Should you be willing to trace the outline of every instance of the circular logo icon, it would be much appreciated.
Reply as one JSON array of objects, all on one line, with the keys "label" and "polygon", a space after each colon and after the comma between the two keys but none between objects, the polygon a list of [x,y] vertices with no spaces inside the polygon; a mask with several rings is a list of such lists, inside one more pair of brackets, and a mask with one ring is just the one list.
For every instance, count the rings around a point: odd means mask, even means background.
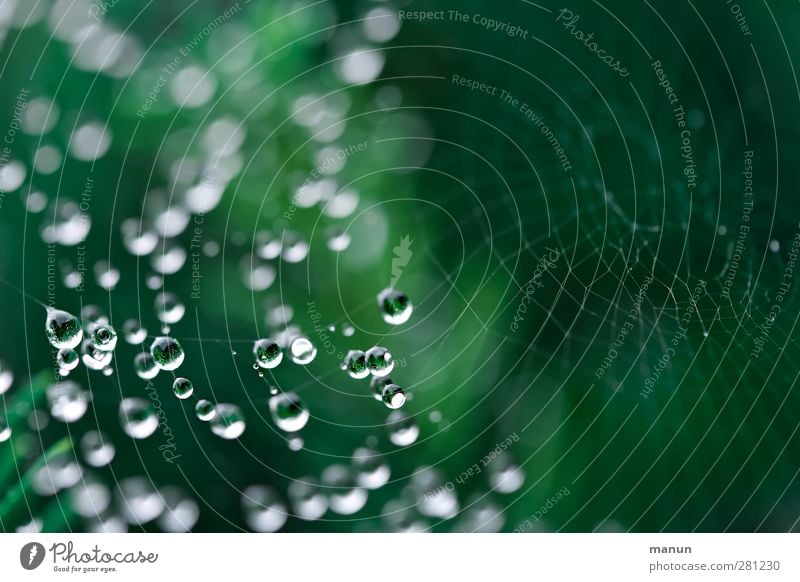
[{"label": "circular logo icon", "polygon": [[33,570],[40,566],[45,557],[45,549],[42,544],[35,542],[30,542],[23,546],[20,552],[20,562],[23,568],[27,570]]}]

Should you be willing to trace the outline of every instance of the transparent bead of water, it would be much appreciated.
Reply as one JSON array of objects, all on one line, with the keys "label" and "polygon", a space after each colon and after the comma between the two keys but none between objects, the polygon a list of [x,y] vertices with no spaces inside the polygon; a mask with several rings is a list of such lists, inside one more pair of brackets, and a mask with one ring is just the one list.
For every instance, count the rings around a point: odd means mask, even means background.
[{"label": "transparent bead of water", "polygon": [[108,324],[93,324],[89,330],[90,338],[89,338],[96,349],[106,352],[112,351],[116,348],[118,337],[114,328]]},{"label": "transparent bead of water", "polygon": [[314,521],[321,518],[328,509],[328,500],[326,495],[322,492],[319,483],[312,477],[306,476],[290,482],[287,492],[291,506],[295,515],[300,518],[307,521]]},{"label": "transparent bead of water", "polygon": [[58,349],[73,349],[79,345],[83,338],[83,329],[80,321],[73,315],[65,311],[54,309],[48,309],[45,327],[48,340],[52,346]]},{"label": "transparent bead of water", "polygon": [[186,378],[179,377],[174,380],[172,387],[173,392],[177,398],[182,399],[186,399],[192,396],[194,390],[192,382]]},{"label": "transparent bead of water", "polygon": [[246,424],[243,413],[239,407],[233,404],[225,403],[221,403],[216,405],[215,413],[209,424],[212,432],[216,435],[224,439],[229,440],[235,439],[241,436],[245,430]]},{"label": "transparent bead of water", "polygon": [[300,336],[293,339],[290,346],[290,355],[293,362],[301,365],[305,365],[313,361],[317,354],[317,349],[309,339],[303,336]]},{"label": "transparent bead of water", "polygon": [[109,366],[113,358],[113,352],[108,352],[100,350],[94,345],[90,339],[87,339],[83,341],[81,348],[81,360],[88,369],[100,371]]},{"label": "transparent bead of water", "polygon": [[113,459],[115,455],[115,447],[104,433],[97,431],[89,431],[82,436],[80,444],[84,459],[87,464],[94,467],[101,467],[110,463]]},{"label": "transparent bead of water", "polygon": [[72,349],[60,349],[56,358],[58,367],[62,370],[69,371],[74,370],[79,364],[80,358],[76,351]]},{"label": "transparent bead of water", "polygon": [[292,231],[285,231],[283,239],[283,243],[281,253],[281,257],[285,262],[292,263],[298,263],[305,259],[309,251],[309,246],[306,240],[304,240],[300,234]]},{"label": "transparent bead of water", "polygon": [[269,401],[269,407],[271,415],[276,425],[282,430],[288,432],[296,432],[300,430],[307,424],[310,414],[305,404],[299,396],[292,392],[286,392],[271,397]]},{"label": "transparent bead of water", "polygon": [[329,250],[336,252],[341,252],[347,249],[351,242],[351,235],[346,231],[336,228],[332,228],[326,232],[326,243]]},{"label": "transparent bead of water", "polygon": [[155,409],[151,402],[145,399],[132,397],[123,399],[119,406],[119,417],[120,423],[125,433],[129,436],[135,439],[144,439],[152,435],[158,427],[159,423],[158,417]]},{"label": "transparent bead of water", "polygon": [[0,414],[0,443],[4,442],[10,439],[12,432],[11,428],[8,425],[5,419],[5,414]]},{"label": "transparent bead of water", "polygon": [[288,448],[292,451],[299,451],[303,449],[305,443],[303,437],[296,433],[292,433],[294,434],[287,435],[287,444]]},{"label": "transparent bead of water", "polygon": [[391,354],[387,349],[379,346],[376,346],[369,349],[366,353],[366,357],[369,368],[369,372],[374,376],[381,377],[389,375],[394,369],[395,363]]},{"label": "transparent bead of water", "polygon": [[405,395],[401,387],[396,384],[388,384],[383,387],[381,397],[382,400],[387,407],[391,409],[397,409],[402,407],[406,400]]},{"label": "transparent bead of water", "polygon": [[366,503],[368,496],[367,490],[357,486],[353,472],[350,468],[344,465],[333,464],[323,470],[321,478],[323,485],[327,488],[331,510],[341,515],[351,515],[362,509]]},{"label": "transparent bead of water", "polygon": [[366,354],[362,351],[358,350],[350,350],[346,355],[344,361],[341,366],[352,378],[359,379],[365,378],[370,375],[370,370],[368,366]]},{"label": "transparent bead of water", "polygon": [[177,295],[173,293],[164,291],[160,293],[156,296],[154,304],[156,315],[161,322],[167,324],[175,324],[182,320],[185,313],[185,307]]},{"label": "transparent bead of water", "polygon": [[253,352],[257,367],[265,369],[270,369],[274,368],[280,364],[283,358],[283,353],[279,345],[273,339],[259,339],[254,343]]},{"label": "transparent bead of water", "polygon": [[98,285],[102,288],[109,291],[114,289],[119,282],[121,275],[120,271],[106,261],[98,261],[94,267],[95,278]]},{"label": "transparent bead of water", "polygon": [[7,392],[13,384],[14,376],[13,372],[5,361],[0,360],[0,394]]},{"label": "transparent bead of water", "polygon": [[176,370],[184,361],[185,355],[180,344],[176,339],[167,336],[163,336],[155,339],[151,345],[150,352],[157,366],[161,369],[169,371]]},{"label": "transparent bead of water", "polygon": [[407,295],[400,291],[388,288],[381,291],[377,298],[378,305],[382,316],[385,322],[394,325],[399,325],[405,323],[410,317],[413,310],[413,306]]},{"label": "transparent bead of water", "polygon": [[387,377],[373,377],[370,383],[371,388],[374,398],[379,401],[383,401],[383,391],[384,387],[393,384],[391,378]]},{"label": "transparent bead of water", "polygon": [[209,421],[213,419],[216,413],[216,409],[213,403],[205,399],[201,399],[196,403],[195,408],[195,413],[198,419],[205,422]]},{"label": "transparent bead of water", "polygon": [[454,487],[449,486],[445,479],[444,474],[438,469],[431,467],[419,467],[414,473],[411,480],[410,487],[417,496],[418,508],[421,513],[428,516],[443,519],[450,519],[458,513],[459,503]]},{"label": "transparent bead of water", "polygon": [[119,507],[125,520],[132,525],[140,525],[156,519],[162,512],[164,508],[164,501],[159,493],[155,489],[149,477],[135,476],[121,480],[118,485],[116,493]]},{"label": "transparent bead of water", "polygon": [[365,447],[360,447],[354,451],[351,464],[355,473],[356,479],[358,485],[367,489],[378,489],[387,483],[391,474],[390,468],[383,456],[373,449]]},{"label": "transparent bead of water", "polygon": [[388,415],[386,426],[389,436],[391,442],[397,446],[403,447],[413,444],[417,439],[419,435],[419,428],[414,419],[401,410],[396,410]]},{"label": "transparent bead of water", "polygon": [[69,498],[70,506],[79,515],[85,518],[95,517],[101,514],[109,507],[111,500],[111,492],[109,488],[96,477],[87,474],[83,479],[69,490]]},{"label": "transparent bead of water", "polygon": [[499,493],[508,494],[515,492],[524,484],[525,474],[523,470],[514,459],[512,455],[506,451],[503,451],[492,460],[488,467],[489,471],[488,481],[490,486]]},{"label": "transparent bead of water", "polygon": [[151,354],[147,352],[139,352],[134,359],[134,369],[139,377],[144,380],[150,380],[156,377],[160,370]]},{"label": "transparent bead of water", "polygon": [[252,531],[269,533],[278,531],[286,522],[288,515],[287,507],[275,489],[269,486],[255,485],[247,488],[243,491],[241,500],[243,513],[248,526]]},{"label": "transparent bead of water", "polygon": [[173,486],[168,486],[159,489],[159,493],[164,503],[164,510],[158,518],[157,522],[160,529],[165,532],[176,533],[188,532],[195,526],[200,514],[199,507],[196,501],[190,497],[180,488]]},{"label": "transparent bead of water", "polygon": [[138,320],[132,319],[124,321],[123,328],[123,333],[126,342],[132,345],[139,345],[144,342],[147,337],[147,331]]},{"label": "transparent bead of water", "polygon": [[90,394],[81,387],[77,382],[70,380],[64,380],[48,386],[46,393],[50,414],[56,419],[62,422],[69,423],[74,422],[82,418],[87,410],[90,399]]}]

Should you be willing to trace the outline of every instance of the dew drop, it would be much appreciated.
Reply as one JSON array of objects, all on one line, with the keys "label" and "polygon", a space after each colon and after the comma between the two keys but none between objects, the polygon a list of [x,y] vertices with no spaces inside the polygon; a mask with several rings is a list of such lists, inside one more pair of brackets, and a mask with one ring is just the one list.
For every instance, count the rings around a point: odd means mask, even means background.
[{"label": "dew drop", "polygon": [[414,419],[405,413],[399,410],[395,410],[387,417],[387,428],[390,440],[395,445],[401,447],[407,446],[413,444],[417,439],[419,435],[419,428]]},{"label": "dew drop", "polygon": [[105,352],[109,352],[114,350],[116,346],[118,338],[116,331],[110,324],[94,324],[89,330],[90,339],[94,347],[98,350]]},{"label": "dew drop", "polygon": [[242,435],[246,427],[244,416],[239,407],[233,404],[225,403],[220,403],[215,408],[215,412],[213,417],[210,421],[210,427],[213,433],[222,438],[228,440],[236,439]]},{"label": "dew drop", "polygon": [[317,481],[312,477],[307,476],[298,480],[294,480],[289,484],[287,493],[294,513],[298,517],[307,521],[313,521],[322,517],[328,509],[328,499],[321,490]]},{"label": "dew drop", "polygon": [[379,401],[383,401],[383,391],[384,387],[394,384],[393,383],[390,377],[376,377],[378,376],[372,378],[370,385],[374,398]]},{"label": "dew drop", "polygon": [[384,321],[393,325],[399,325],[405,323],[410,317],[413,310],[413,306],[408,297],[403,293],[394,289],[386,288],[378,295],[377,300]]},{"label": "dew drop", "polygon": [[193,385],[191,381],[183,377],[179,377],[174,380],[173,385],[172,384],[173,391],[176,397],[183,400],[191,397],[194,391]]},{"label": "dew drop", "polygon": [[382,377],[389,375],[393,371],[395,363],[391,354],[386,348],[377,346],[370,349],[366,352],[367,363],[369,367],[369,371],[373,376]]},{"label": "dew drop", "polygon": [[389,409],[397,409],[403,406],[406,400],[405,395],[401,387],[396,384],[388,384],[383,387],[381,396],[384,403]]},{"label": "dew drop", "polygon": [[278,531],[283,526],[287,519],[287,507],[273,488],[267,486],[255,485],[245,489],[242,495],[242,507],[246,523],[252,531],[269,533]]},{"label": "dew drop", "polygon": [[132,345],[139,345],[144,342],[147,336],[147,331],[138,320],[130,319],[123,323],[123,332],[126,342]]},{"label": "dew drop", "polygon": [[119,417],[120,423],[125,433],[129,436],[135,439],[144,439],[152,435],[157,429],[159,422],[158,417],[152,403],[141,398],[124,398],[119,406]]},{"label": "dew drop", "polygon": [[364,447],[360,447],[354,451],[352,459],[352,466],[356,476],[356,480],[359,486],[369,489],[378,489],[383,486],[388,482],[391,473],[389,465],[381,455],[373,449]]},{"label": "dew drop", "polygon": [[368,495],[366,490],[357,486],[353,472],[348,466],[334,464],[326,468],[322,473],[322,484],[329,489],[330,510],[341,515],[351,515],[363,508],[366,503]]},{"label": "dew drop", "polygon": [[81,439],[80,444],[84,459],[90,466],[97,467],[101,467],[110,463],[113,459],[115,455],[115,447],[104,433],[97,431],[88,431]]},{"label": "dew drop", "polygon": [[259,367],[266,369],[270,369],[274,368],[280,364],[283,358],[283,353],[279,345],[273,339],[259,339],[254,343],[253,352],[256,361],[254,365],[255,369]]},{"label": "dew drop", "polygon": [[13,373],[6,362],[0,359],[0,394],[7,392],[11,386],[13,382],[14,377]]},{"label": "dew drop", "polygon": [[167,336],[163,336],[155,339],[150,348],[150,352],[157,366],[161,369],[169,371],[176,370],[184,362],[185,355],[180,344],[176,339]]},{"label": "dew drop", "polygon": [[[77,353],[71,349],[60,349],[57,355],[57,364],[61,370],[70,371],[75,369],[79,365],[80,359]],[[0,393],[3,392],[1,384],[0,386]]]},{"label": "dew drop", "polygon": [[144,380],[150,380],[156,377],[160,370],[151,354],[147,352],[141,352],[134,357],[134,367],[137,375]]},{"label": "dew drop", "polygon": [[75,422],[81,418],[85,413],[88,407],[89,399],[89,393],[82,388],[78,383],[70,380],[67,380],[52,384],[47,389],[46,394],[51,415],[58,420],[67,423]]},{"label": "dew drop", "polygon": [[195,408],[195,412],[198,419],[205,422],[209,421],[215,417],[216,410],[213,404],[209,401],[205,399],[201,399],[196,403]]},{"label": "dew drop", "polygon": [[73,349],[79,345],[83,338],[83,329],[79,319],[65,311],[54,309],[48,309],[46,324],[46,333],[49,341],[52,346],[58,349]]},{"label": "dew drop", "polygon": [[185,307],[176,294],[169,292],[161,292],[156,296],[154,304],[157,317],[162,323],[169,324],[174,324],[180,322],[185,313]]},{"label": "dew drop", "polygon": [[290,353],[292,361],[297,364],[305,365],[313,361],[317,354],[317,349],[307,337],[300,336],[293,339],[290,346]]},{"label": "dew drop", "polygon": [[350,350],[346,355],[345,359],[341,366],[352,378],[359,379],[366,378],[371,373],[367,363],[367,358],[364,352],[359,350]]},{"label": "dew drop", "polygon": [[287,392],[272,397],[269,401],[269,408],[273,419],[276,425],[282,430],[288,432],[296,432],[300,430],[307,424],[310,414],[304,402],[294,392]]}]

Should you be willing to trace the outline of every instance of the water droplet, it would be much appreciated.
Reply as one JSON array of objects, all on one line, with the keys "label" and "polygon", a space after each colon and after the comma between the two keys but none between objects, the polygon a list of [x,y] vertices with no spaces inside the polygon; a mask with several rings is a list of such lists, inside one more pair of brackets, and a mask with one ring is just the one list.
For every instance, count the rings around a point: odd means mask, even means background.
[{"label": "water droplet", "polygon": [[180,322],[185,313],[185,307],[176,294],[169,292],[161,292],[156,296],[154,304],[156,315],[161,322],[167,324],[174,324]]},{"label": "water droplet", "polygon": [[503,451],[492,460],[488,467],[489,471],[488,481],[491,487],[496,491],[500,493],[509,494],[515,492],[524,484],[525,476],[524,472],[514,459],[510,453]]},{"label": "water droplet", "polygon": [[88,407],[89,399],[90,394],[86,391],[76,382],[70,380],[67,380],[52,384],[47,389],[46,394],[49,406],[50,414],[58,420],[67,423],[74,422],[80,419],[85,413]]},{"label": "water droplet", "polygon": [[173,385],[173,391],[176,397],[183,400],[191,397],[194,391],[193,385],[191,381],[183,377],[179,377],[174,380]]},{"label": "water droplet", "polygon": [[355,329],[352,325],[348,324],[346,324],[342,326],[342,335],[346,337],[350,337],[354,335]]},{"label": "water droplet", "polygon": [[313,361],[317,354],[317,349],[307,337],[300,336],[293,339],[290,346],[290,353],[292,361],[297,364],[305,365]]},{"label": "water droplet", "polygon": [[136,476],[127,478],[119,482],[117,490],[118,504],[126,521],[133,525],[140,525],[152,521],[160,515],[164,508],[164,501],[159,493],[155,490],[149,477]]},{"label": "water droplet", "polygon": [[14,376],[12,371],[6,362],[0,359],[0,394],[7,392],[13,383]]},{"label": "water droplet", "polygon": [[155,339],[150,348],[150,352],[157,366],[163,370],[172,371],[177,369],[183,363],[185,355],[180,344],[176,339],[167,336],[163,336]]},{"label": "water droplet", "polygon": [[266,369],[270,369],[274,368],[280,364],[283,358],[283,353],[277,343],[271,339],[260,339],[255,342],[253,349],[253,353],[256,361],[256,367],[260,367]]},{"label": "water droplet", "polygon": [[106,352],[113,351],[116,346],[118,338],[116,331],[110,324],[94,324],[89,330],[90,339],[94,347],[99,350]]},{"label": "water droplet", "polygon": [[281,258],[288,263],[298,263],[305,259],[309,251],[309,244],[304,240],[300,234],[292,231],[285,231],[283,239],[283,244],[281,254]]},{"label": "water droplet", "polygon": [[341,366],[352,378],[359,379],[363,379],[370,375],[370,371],[367,362],[367,358],[364,352],[359,350],[350,350],[347,354],[344,361]]},{"label": "water droplet", "polygon": [[79,345],[83,338],[83,329],[81,323],[76,317],[65,311],[54,309],[48,309],[46,324],[45,323],[47,337],[51,345],[58,349],[73,349]]},{"label": "water droplet", "polygon": [[340,252],[346,250],[349,246],[351,242],[351,236],[348,232],[335,227],[333,227],[327,231],[327,239],[326,241],[328,249],[335,252]]},{"label": "water droplet", "polygon": [[288,447],[291,451],[299,451],[303,449],[304,445],[304,439],[298,434],[288,435],[287,441]]},{"label": "water droplet", "polygon": [[276,425],[282,430],[288,432],[296,432],[300,430],[307,424],[310,414],[305,404],[295,393],[287,392],[272,397],[269,401],[269,408],[273,419]]},{"label": "water droplet", "polygon": [[138,320],[130,319],[123,323],[123,332],[126,342],[132,345],[139,345],[144,342],[147,336],[147,331]]},{"label": "water droplet", "polygon": [[216,413],[216,410],[213,404],[209,401],[205,399],[201,399],[196,403],[195,408],[195,412],[198,419],[205,422],[213,419]]},{"label": "water droplet", "polygon": [[403,447],[413,444],[417,439],[419,435],[419,428],[414,419],[402,411],[396,409],[387,417],[387,428],[389,435],[390,441],[397,446]]},{"label": "water droplet", "polygon": [[399,325],[405,323],[410,317],[413,310],[413,306],[408,297],[403,293],[394,289],[386,288],[378,295],[377,300],[384,321],[393,325]]},{"label": "water droplet", "polygon": [[396,384],[388,384],[383,387],[382,392],[382,399],[386,406],[391,409],[397,409],[403,406],[406,400],[405,395],[401,387]]},{"label": "water droplet", "polygon": [[273,488],[266,486],[256,485],[246,488],[242,495],[242,507],[246,523],[252,531],[269,533],[278,531],[287,520],[287,507]]},{"label": "water droplet", "polygon": [[275,395],[278,394],[278,389],[277,387],[273,385],[274,386],[270,386],[269,391],[271,395]]},{"label": "water droplet", "polygon": [[377,346],[368,350],[366,353],[367,362],[369,367],[369,372],[373,375],[379,377],[386,376],[391,373],[395,364],[391,353],[385,348]]},{"label": "water droplet", "polygon": [[[71,349],[60,349],[57,355],[57,364],[61,370],[70,371],[75,369],[79,365],[80,359],[77,353]],[[0,384],[0,393],[3,393],[2,387]]]},{"label": "water droplet", "polygon": [[387,377],[376,377],[378,376],[372,378],[371,383],[370,383],[373,396],[376,400],[381,401],[383,400],[383,389],[387,386],[393,384],[391,378]]},{"label": "water droplet", "polygon": [[246,427],[244,416],[239,407],[233,404],[225,403],[221,403],[216,406],[216,410],[214,416],[210,422],[210,427],[213,433],[224,439],[230,440],[235,439],[242,435]]},{"label": "water droplet", "polygon": [[444,519],[450,519],[458,513],[459,503],[453,487],[448,486],[441,471],[431,467],[421,467],[415,471],[412,477],[410,487],[417,496],[418,508],[421,513],[427,516]]},{"label": "water droplet", "polygon": [[113,290],[119,282],[121,275],[119,270],[106,261],[98,261],[94,267],[95,279],[100,287],[106,290]]},{"label": "water droplet", "polygon": [[259,231],[256,235],[254,241],[255,251],[258,256],[266,260],[277,258],[281,253],[282,247],[282,243],[280,239],[275,237],[271,232],[265,231]]},{"label": "water droplet", "polygon": [[156,377],[160,370],[151,354],[146,352],[141,352],[134,357],[134,367],[137,375],[144,380],[150,380]]},{"label": "water droplet", "polygon": [[87,475],[78,483],[69,490],[69,497],[70,505],[75,511],[79,515],[86,518],[94,517],[103,513],[109,507],[111,500],[111,490],[94,476]]},{"label": "water droplet", "polygon": [[322,473],[322,483],[328,490],[331,510],[341,515],[351,515],[359,511],[366,503],[368,495],[366,490],[357,486],[352,470],[348,466],[334,464],[326,468]]},{"label": "water droplet", "polygon": [[328,509],[328,499],[321,490],[319,485],[313,477],[306,476],[298,480],[294,480],[289,484],[287,493],[294,513],[299,518],[309,521],[314,521],[322,517]]},{"label": "water droplet", "polygon": [[83,341],[81,349],[82,355],[82,361],[86,367],[92,370],[98,371],[102,370],[110,364],[113,358],[113,352],[99,350],[89,338]]},{"label": "water droplet", "polygon": [[154,408],[151,402],[140,398],[124,398],[119,405],[119,417],[120,423],[125,433],[129,436],[135,439],[144,439],[152,435],[158,427],[159,423],[158,417]]},{"label": "water droplet", "polygon": [[0,415],[0,443],[4,442],[10,439],[12,433],[11,429],[6,422],[5,415]]},{"label": "water droplet", "polygon": [[361,447],[355,450],[352,459],[352,466],[356,475],[356,480],[359,486],[369,489],[377,489],[385,485],[388,481],[391,473],[389,465],[381,455],[376,451],[370,448]]},{"label": "water droplet", "polygon": [[160,489],[159,494],[163,500],[165,506],[164,510],[158,519],[158,524],[162,531],[174,533],[188,532],[193,528],[197,521],[200,513],[198,505],[196,501],[185,494],[182,489],[172,486],[168,486]]},{"label": "water droplet", "polygon": [[81,449],[86,463],[94,467],[101,467],[110,463],[113,459],[115,455],[115,447],[104,433],[97,431],[91,431],[84,434],[80,442]]}]

